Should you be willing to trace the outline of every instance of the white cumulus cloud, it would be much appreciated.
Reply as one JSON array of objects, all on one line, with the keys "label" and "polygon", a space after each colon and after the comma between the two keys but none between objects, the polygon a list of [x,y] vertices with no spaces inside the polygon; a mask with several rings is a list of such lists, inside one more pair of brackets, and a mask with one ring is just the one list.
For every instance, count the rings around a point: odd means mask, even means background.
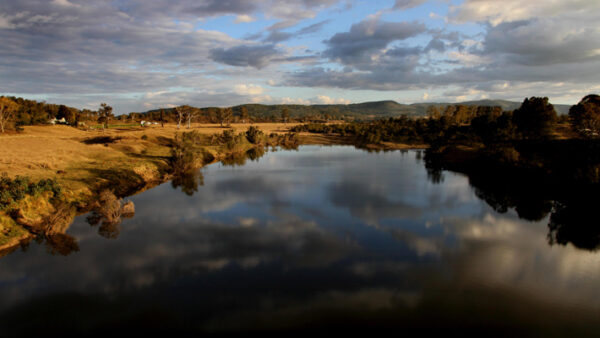
[{"label": "white cumulus cloud", "polygon": [[242,95],[259,95],[263,94],[264,90],[264,88],[258,85],[252,84],[237,84],[239,85],[235,85],[234,90],[237,94]]}]

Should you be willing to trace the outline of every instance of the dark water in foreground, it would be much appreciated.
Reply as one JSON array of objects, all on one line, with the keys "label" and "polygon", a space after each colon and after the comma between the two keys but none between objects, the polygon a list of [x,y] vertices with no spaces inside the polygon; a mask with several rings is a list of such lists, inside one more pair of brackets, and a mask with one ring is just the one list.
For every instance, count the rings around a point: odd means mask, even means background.
[{"label": "dark water in foreground", "polygon": [[18,335],[52,335],[67,331],[71,333],[140,333],[164,330],[169,333],[233,333],[250,330],[272,333],[282,331],[303,332],[328,328],[358,332],[388,331],[395,334],[455,330],[492,335],[552,335],[565,336],[600,335],[600,253],[565,245],[549,245],[547,217],[538,222],[521,220],[513,209],[500,215],[478,198],[463,175],[445,172],[442,179],[430,180],[418,152],[369,153],[349,147],[326,147],[306,146],[297,151],[277,151],[239,167],[212,165],[202,170],[204,185],[185,193],[168,183],[130,198],[136,204],[136,215],[108,234],[87,224],[85,216],[78,217],[67,233],[76,238],[80,249],[66,256],[50,254],[46,246],[32,242],[26,251],[19,251],[0,259],[0,337]]}]

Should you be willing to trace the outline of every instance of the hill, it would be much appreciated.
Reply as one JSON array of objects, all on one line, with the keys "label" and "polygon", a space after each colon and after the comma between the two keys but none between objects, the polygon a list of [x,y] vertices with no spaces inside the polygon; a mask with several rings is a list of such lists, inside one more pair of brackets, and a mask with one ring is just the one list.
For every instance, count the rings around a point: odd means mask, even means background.
[{"label": "hill", "polygon": [[[280,104],[273,105],[257,104],[245,104],[231,107],[235,116],[239,116],[244,108],[252,116],[267,119],[274,117],[280,117],[283,110],[287,109],[291,117],[297,118],[301,117],[320,116],[328,115],[330,118],[363,119],[394,117],[398,117],[404,115],[415,117],[419,117],[426,116],[428,108],[432,106],[436,106],[443,110],[446,106],[455,105],[478,106],[499,106],[505,111],[517,109],[522,103],[518,102],[503,100],[483,100],[460,102],[456,103],[440,102],[404,104],[391,100],[350,104],[314,105]],[[569,105],[554,105],[558,115],[567,114],[570,107]],[[208,114],[220,108],[215,107],[199,108],[204,113]],[[141,114],[152,116],[156,116],[161,109],[156,109]],[[168,114],[173,114],[173,109],[167,107],[164,111]]]}]

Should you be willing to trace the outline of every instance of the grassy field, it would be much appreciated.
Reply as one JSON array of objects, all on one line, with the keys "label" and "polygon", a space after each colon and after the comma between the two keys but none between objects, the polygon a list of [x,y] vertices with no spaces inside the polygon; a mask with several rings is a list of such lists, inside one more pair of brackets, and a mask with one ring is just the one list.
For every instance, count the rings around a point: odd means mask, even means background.
[{"label": "grassy field", "polygon": [[[121,128],[113,126],[106,130],[84,131],[66,126],[24,126],[24,132],[18,134],[0,135],[0,173],[6,173],[12,177],[17,175],[28,176],[34,179],[49,178],[56,177],[63,181],[78,180],[77,170],[83,170],[90,166],[97,168],[103,167],[110,168],[115,164],[119,166],[124,164],[119,162],[124,161],[128,163],[147,162],[158,156],[167,156],[169,150],[167,141],[175,136],[176,132],[182,132],[194,130],[204,134],[210,134],[221,133],[225,128],[212,124],[192,124],[191,130],[183,127],[179,130],[172,124],[168,124],[163,128],[159,126],[145,127],[127,127]],[[274,133],[285,133],[293,124],[273,123],[253,124],[267,134]],[[106,142],[86,143],[85,140],[103,137],[116,139],[112,142]],[[249,124],[232,124],[231,127],[237,132],[245,131]],[[65,173],[57,174],[58,170]]]}]

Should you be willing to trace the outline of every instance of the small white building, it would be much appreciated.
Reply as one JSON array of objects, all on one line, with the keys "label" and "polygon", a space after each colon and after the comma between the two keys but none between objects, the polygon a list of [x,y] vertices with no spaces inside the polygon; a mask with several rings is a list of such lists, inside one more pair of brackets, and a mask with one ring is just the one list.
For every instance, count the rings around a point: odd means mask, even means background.
[{"label": "small white building", "polygon": [[68,125],[68,123],[64,117],[60,119],[53,118],[48,122],[53,125],[59,124],[63,124]]}]

